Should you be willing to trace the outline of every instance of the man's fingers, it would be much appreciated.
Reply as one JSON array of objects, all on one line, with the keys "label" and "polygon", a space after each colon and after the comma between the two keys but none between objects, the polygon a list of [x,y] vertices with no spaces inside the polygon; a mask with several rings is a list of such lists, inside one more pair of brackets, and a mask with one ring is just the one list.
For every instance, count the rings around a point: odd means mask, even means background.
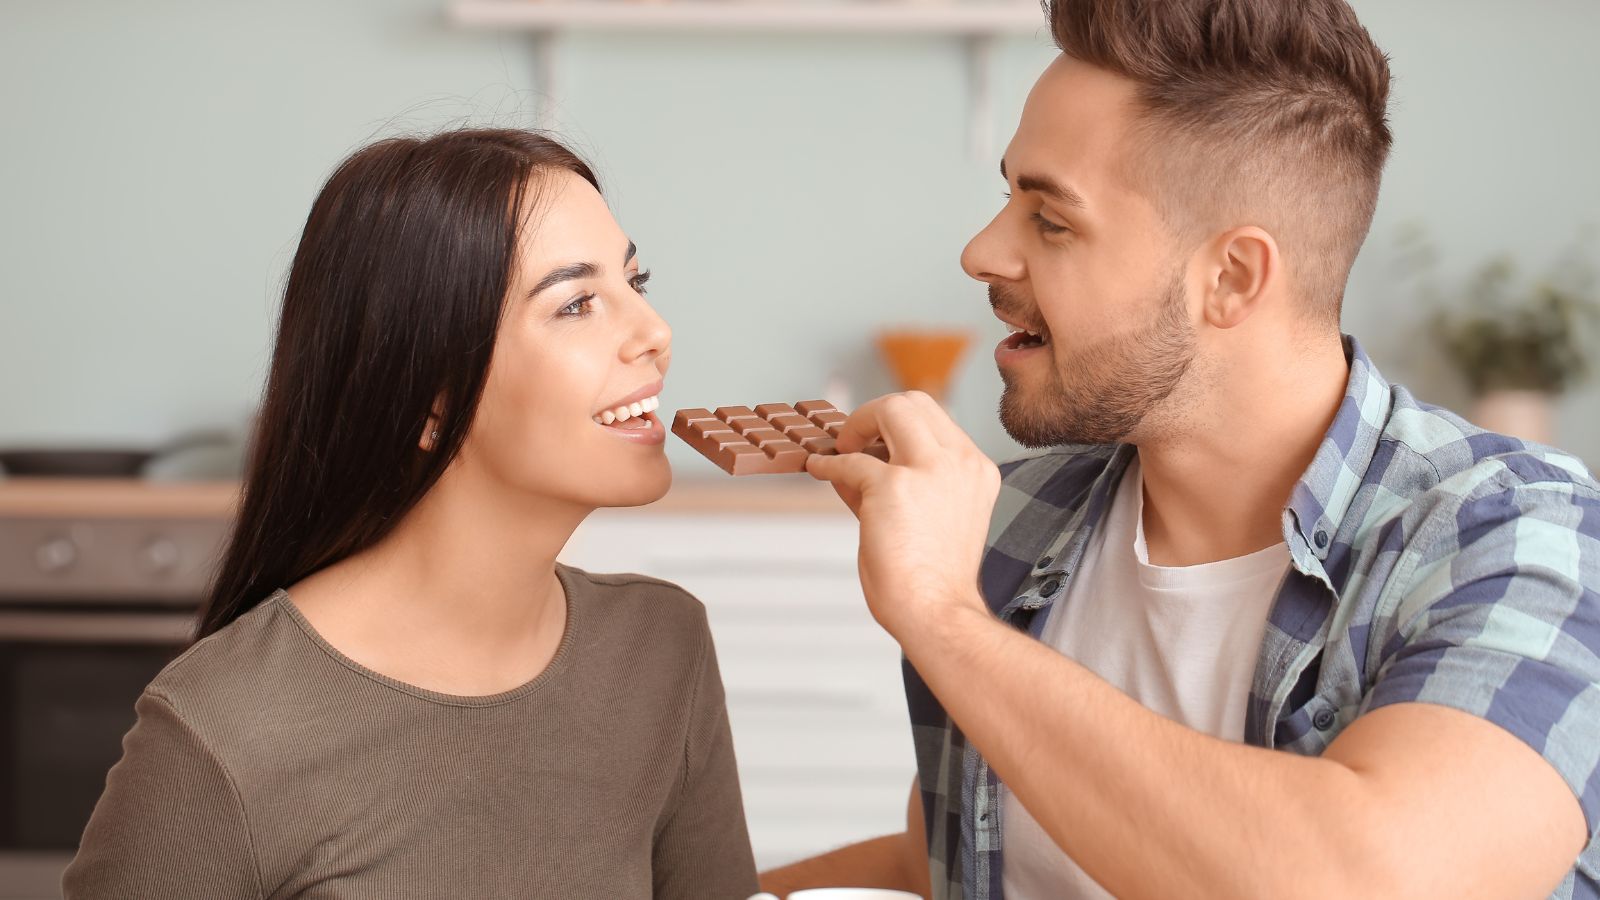
[{"label": "man's fingers", "polygon": [[861,498],[873,478],[877,477],[887,464],[877,458],[858,453],[836,455],[813,455],[806,460],[807,471],[814,479],[831,483],[841,498],[852,511],[859,514]]},{"label": "man's fingers", "polygon": [[943,406],[929,394],[921,391],[911,391],[906,393],[907,398],[911,401],[919,420],[938,444],[946,449],[975,448],[976,446],[969,435],[958,425]]},{"label": "man's fingers", "polygon": [[924,417],[928,414],[919,399],[907,394],[890,394],[868,402],[856,410],[843,425],[836,441],[840,454],[853,454],[881,437],[889,447],[891,459],[897,464],[915,465],[924,460],[940,446]]},{"label": "man's fingers", "polygon": [[861,498],[860,490],[842,481],[832,481],[839,474],[828,469],[829,462],[839,457],[832,456],[813,455],[806,460],[806,471],[817,481],[829,481],[837,494],[851,512],[859,517]]}]

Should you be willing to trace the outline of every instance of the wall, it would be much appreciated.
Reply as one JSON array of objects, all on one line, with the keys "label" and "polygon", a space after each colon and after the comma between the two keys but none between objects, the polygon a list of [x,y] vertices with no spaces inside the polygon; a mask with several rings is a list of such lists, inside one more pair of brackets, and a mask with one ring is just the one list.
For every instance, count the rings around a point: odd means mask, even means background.
[{"label": "wall", "polygon": [[[187,426],[243,421],[258,395],[282,273],[315,189],[342,155],[374,135],[459,121],[531,122],[533,54],[523,35],[457,31],[443,19],[443,0],[283,0],[275,4],[11,0],[0,13],[0,242],[0,444],[60,440],[151,442]],[[956,261],[963,242],[1001,203],[995,161],[967,157],[964,59],[950,38],[640,35],[569,36],[561,41],[561,130],[599,165],[618,216],[657,273],[654,297],[677,331],[669,406],[815,395],[831,369],[854,376],[860,396],[888,388],[869,336],[888,321],[970,323],[982,336],[957,381],[951,408],[991,453],[1011,452],[992,411],[1000,388],[987,352],[1002,331]],[[1417,334],[1424,311],[1394,277],[1394,235],[1403,223],[1421,221],[1445,251],[1445,274],[1457,276],[1502,250],[1539,265],[1600,213],[1600,118],[1583,92],[1600,81],[1600,7],[1587,0],[1547,0],[1514,8],[1487,0],[1359,0],[1357,9],[1395,60],[1397,149],[1372,240],[1352,282],[1346,322],[1391,375],[1412,382],[1424,396],[1458,404],[1462,395]],[[1002,147],[1032,79],[1053,55],[1045,35],[1007,40],[995,60],[997,145]],[[1564,401],[1561,442],[1600,463],[1595,389]],[[745,333],[772,334],[772,344],[728,351],[721,342]]]}]

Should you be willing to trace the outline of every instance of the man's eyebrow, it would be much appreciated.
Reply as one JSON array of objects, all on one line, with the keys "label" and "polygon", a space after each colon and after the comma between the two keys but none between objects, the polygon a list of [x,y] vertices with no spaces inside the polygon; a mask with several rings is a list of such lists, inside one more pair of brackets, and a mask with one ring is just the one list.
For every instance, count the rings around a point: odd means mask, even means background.
[{"label": "man's eyebrow", "polygon": [[[1017,177],[1017,186],[1018,190],[1041,193],[1063,204],[1081,209],[1087,209],[1087,203],[1076,191],[1048,176],[1028,174],[1024,174]],[[1004,159],[1000,160],[1000,173],[1003,179],[1009,180]]]}]

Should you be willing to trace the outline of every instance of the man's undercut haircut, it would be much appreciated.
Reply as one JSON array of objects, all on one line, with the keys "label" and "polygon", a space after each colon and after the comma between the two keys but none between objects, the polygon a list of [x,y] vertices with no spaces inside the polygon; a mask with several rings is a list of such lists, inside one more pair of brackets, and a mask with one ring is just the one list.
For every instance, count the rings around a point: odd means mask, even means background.
[{"label": "man's undercut haircut", "polygon": [[1349,271],[1371,226],[1383,170],[1393,141],[1386,114],[1391,77],[1388,60],[1344,0],[1045,0],[1056,45],[1068,56],[1127,78],[1138,84],[1139,112],[1127,165],[1131,183],[1154,198],[1166,221],[1183,237],[1196,241],[1234,226],[1258,225],[1274,235],[1294,284],[1323,322],[1337,322]]}]

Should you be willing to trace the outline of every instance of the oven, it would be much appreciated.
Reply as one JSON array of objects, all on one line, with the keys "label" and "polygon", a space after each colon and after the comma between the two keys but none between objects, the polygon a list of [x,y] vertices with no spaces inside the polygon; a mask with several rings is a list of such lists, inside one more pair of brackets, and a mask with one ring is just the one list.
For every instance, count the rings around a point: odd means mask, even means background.
[{"label": "oven", "polygon": [[135,721],[134,704],[142,689],[188,644],[198,608],[228,526],[226,517],[8,515],[0,510],[0,898],[57,898],[59,879],[104,786],[106,772],[120,758],[122,738]]}]

